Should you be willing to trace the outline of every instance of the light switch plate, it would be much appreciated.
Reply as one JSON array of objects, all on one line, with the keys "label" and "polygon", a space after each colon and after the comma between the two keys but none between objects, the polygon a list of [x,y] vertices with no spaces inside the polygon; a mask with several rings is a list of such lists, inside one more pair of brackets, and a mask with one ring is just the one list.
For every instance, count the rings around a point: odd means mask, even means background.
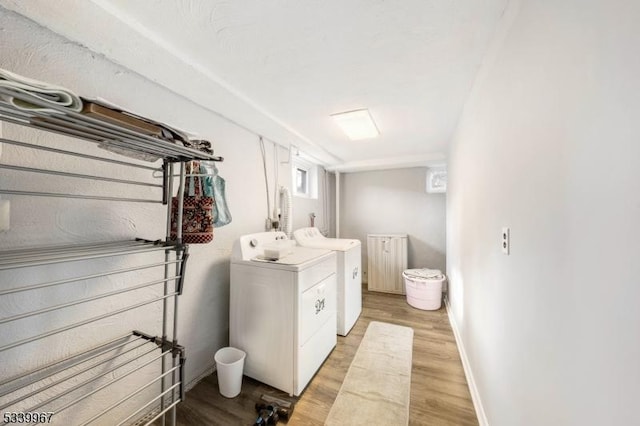
[{"label": "light switch plate", "polygon": [[503,253],[507,255],[511,254],[510,253],[510,228],[506,227],[502,227],[501,242],[501,248]]}]

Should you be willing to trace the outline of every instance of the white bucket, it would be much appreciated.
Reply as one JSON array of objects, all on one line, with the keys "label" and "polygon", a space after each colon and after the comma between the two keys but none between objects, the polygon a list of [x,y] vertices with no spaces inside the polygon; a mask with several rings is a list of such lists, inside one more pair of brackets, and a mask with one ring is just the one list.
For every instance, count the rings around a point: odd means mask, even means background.
[{"label": "white bucket", "polygon": [[216,364],[218,378],[219,390],[220,394],[228,398],[234,398],[239,394],[241,390],[244,362],[246,356],[245,352],[239,349],[231,347],[225,347],[220,349],[216,352],[214,357]]}]

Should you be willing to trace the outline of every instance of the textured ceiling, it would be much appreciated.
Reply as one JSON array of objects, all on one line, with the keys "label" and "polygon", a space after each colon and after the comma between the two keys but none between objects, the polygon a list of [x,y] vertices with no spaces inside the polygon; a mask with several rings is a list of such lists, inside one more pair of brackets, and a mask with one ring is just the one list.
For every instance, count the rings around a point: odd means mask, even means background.
[{"label": "textured ceiling", "polygon": [[[295,144],[325,163],[346,169],[370,166],[385,167],[440,162],[445,158],[448,144],[489,42],[508,0],[317,0],[237,0],[233,1],[191,0],[97,0],[72,3],[75,7],[61,8],[60,3],[41,0],[26,2],[0,0],[0,4],[24,14],[48,27],[109,57],[284,145]],[[380,138],[364,141],[350,142],[330,119],[329,114],[368,107],[381,132]],[[167,69],[160,71],[151,55],[155,52],[167,59]],[[206,93],[220,94],[211,100],[202,94]]]}]

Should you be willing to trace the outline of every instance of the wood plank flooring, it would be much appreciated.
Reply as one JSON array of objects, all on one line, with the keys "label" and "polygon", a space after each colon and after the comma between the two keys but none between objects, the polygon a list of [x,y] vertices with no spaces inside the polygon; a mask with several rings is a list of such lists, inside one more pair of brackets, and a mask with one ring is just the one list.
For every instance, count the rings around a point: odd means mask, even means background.
[{"label": "wood plank flooring", "polygon": [[477,420],[452,331],[444,307],[437,311],[423,311],[409,307],[404,296],[370,292],[363,288],[363,313],[347,337],[338,336],[338,344],[300,397],[294,398],[245,376],[242,391],[238,397],[231,399],[224,398],[219,394],[216,374],[209,376],[186,394],[186,400],[178,406],[178,425],[184,426],[235,425],[252,425],[256,417],[254,405],[263,393],[269,393],[281,398],[296,402],[294,413],[287,425],[322,425],[336,397],[342,382],[370,321],[382,321],[412,327],[414,333],[410,412],[410,425],[478,425]]}]

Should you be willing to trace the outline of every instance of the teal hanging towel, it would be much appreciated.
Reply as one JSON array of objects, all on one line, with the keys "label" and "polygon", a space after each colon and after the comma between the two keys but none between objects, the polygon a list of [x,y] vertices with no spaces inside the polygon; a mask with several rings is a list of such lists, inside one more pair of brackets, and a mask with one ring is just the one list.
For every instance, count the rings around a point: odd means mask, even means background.
[{"label": "teal hanging towel", "polygon": [[214,201],[212,209],[213,223],[214,227],[221,227],[228,224],[233,220],[226,201],[225,184],[225,180],[218,174],[218,170],[214,163],[212,163],[206,166],[200,164],[200,174],[207,175],[204,180],[204,195],[207,196],[213,197]]}]

